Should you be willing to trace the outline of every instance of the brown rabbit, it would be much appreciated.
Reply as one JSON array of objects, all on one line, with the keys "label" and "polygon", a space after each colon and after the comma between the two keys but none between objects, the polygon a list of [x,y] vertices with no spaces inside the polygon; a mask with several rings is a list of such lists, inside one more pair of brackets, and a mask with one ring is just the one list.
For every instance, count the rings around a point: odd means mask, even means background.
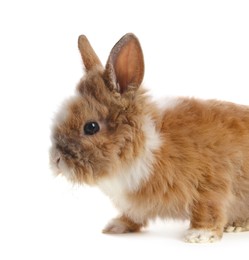
[{"label": "brown rabbit", "polygon": [[113,48],[104,68],[85,36],[80,36],[78,42],[86,73],[78,85],[76,95],[65,103],[55,120],[52,132],[51,164],[55,172],[63,174],[71,181],[99,186],[110,198],[120,212],[120,216],[109,223],[103,232],[117,234],[129,232],[137,232],[151,220],[157,218],[190,219],[190,227],[184,239],[189,242],[212,242],[221,238],[224,231],[242,231],[249,230],[249,107],[215,100],[200,100],[192,98],[168,98],[162,103],[154,102],[140,85],[143,79],[144,71],[143,55],[138,39],[132,34],[125,34]]}]

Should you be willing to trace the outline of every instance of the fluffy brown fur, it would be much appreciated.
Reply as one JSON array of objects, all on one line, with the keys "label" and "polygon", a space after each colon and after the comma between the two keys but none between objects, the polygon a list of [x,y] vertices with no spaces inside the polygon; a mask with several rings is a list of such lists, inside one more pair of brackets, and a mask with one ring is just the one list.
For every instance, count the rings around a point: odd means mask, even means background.
[{"label": "fluffy brown fur", "polygon": [[[98,185],[108,194],[121,213],[120,217],[111,221],[103,231],[107,233],[121,233],[139,231],[148,221],[157,217],[163,218],[190,219],[190,230],[186,236],[187,242],[211,242],[222,237],[223,231],[249,231],[249,107],[213,100],[208,101],[186,98],[178,98],[174,105],[163,110],[147,96],[146,92],[140,87],[143,77],[144,70],[142,50],[136,37],[132,34],[127,34],[115,45],[104,69],[85,36],[79,37],[79,47],[86,70],[86,74],[77,86],[77,95],[68,102],[55,122],[52,135],[51,163],[56,172],[60,172],[74,182]],[[92,121],[99,123],[100,131],[93,135],[86,135],[83,130],[85,124]],[[147,161],[142,161],[145,155]]]}]

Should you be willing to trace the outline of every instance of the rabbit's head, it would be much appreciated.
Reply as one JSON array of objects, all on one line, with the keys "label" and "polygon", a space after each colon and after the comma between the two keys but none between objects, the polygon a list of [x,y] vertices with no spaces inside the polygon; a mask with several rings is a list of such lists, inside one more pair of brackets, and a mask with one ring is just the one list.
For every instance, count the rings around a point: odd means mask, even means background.
[{"label": "rabbit's head", "polygon": [[139,88],[143,79],[144,69],[143,54],[138,39],[132,34],[125,34],[116,44],[111,51],[105,68],[102,65],[86,37],[80,36],[78,42],[79,48],[85,68],[85,74],[79,83],[76,90],[76,95],[64,104],[55,119],[51,137],[52,143],[50,154],[50,159],[52,167],[56,173],[61,173],[73,181],[82,183],[95,184],[97,180],[109,174],[113,174],[121,168],[132,163],[142,152],[144,148],[145,134],[143,130],[143,125],[148,108],[145,108],[147,97],[143,89]]}]

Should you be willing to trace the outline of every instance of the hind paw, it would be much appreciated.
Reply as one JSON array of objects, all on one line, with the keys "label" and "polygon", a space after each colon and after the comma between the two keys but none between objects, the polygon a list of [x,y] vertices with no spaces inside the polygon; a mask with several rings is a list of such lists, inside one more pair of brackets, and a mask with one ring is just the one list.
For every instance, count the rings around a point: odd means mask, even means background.
[{"label": "hind paw", "polygon": [[231,223],[231,224],[229,223],[224,229],[225,232],[238,232],[249,231],[249,219],[245,220],[247,221],[240,221]]}]

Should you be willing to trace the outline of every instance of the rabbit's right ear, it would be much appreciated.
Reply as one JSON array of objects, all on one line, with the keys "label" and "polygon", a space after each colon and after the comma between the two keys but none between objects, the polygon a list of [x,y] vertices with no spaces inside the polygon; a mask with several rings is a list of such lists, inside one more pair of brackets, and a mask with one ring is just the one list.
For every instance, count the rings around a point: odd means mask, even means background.
[{"label": "rabbit's right ear", "polygon": [[103,67],[98,57],[92,47],[90,43],[85,35],[81,35],[78,39],[78,47],[84,64],[86,71],[92,70],[94,68],[99,67]]},{"label": "rabbit's right ear", "polygon": [[144,71],[144,63],[142,50],[139,42],[136,36],[132,33],[128,33],[121,38],[115,45],[111,51],[106,66],[105,72],[105,76],[107,83],[110,88],[115,90],[122,94],[130,89],[137,90],[141,84],[143,79]]}]

